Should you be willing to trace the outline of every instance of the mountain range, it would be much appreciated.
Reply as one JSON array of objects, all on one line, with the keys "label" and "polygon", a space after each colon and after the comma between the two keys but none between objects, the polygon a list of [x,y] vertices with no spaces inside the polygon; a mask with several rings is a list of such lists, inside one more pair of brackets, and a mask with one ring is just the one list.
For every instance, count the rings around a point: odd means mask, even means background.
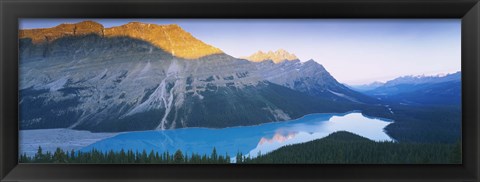
[{"label": "mountain range", "polygon": [[344,112],[361,109],[365,105],[379,101],[353,90],[340,83],[320,64],[312,60],[302,62],[293,55],[283,50],[265,52],[260,52],[245,59],[236,58],[226,54],[222,51],[197,39],[177,25],[159,25],[134,22],[116,27],[104,28],[101,24],[91,21],[86,21],[75,24],[62,24],[53,28],[22,30],[19,32],[20,44],[20,86],[20,129],[68,128],[98,132],[108,132],[180,128],[189,127],[206,127],[217,128],[235,126],[252,125],[267,122],[288,120],[312,113],[335,112]]},{"label": "mountain range", "polygon": [[360,92],[365,91],[369,91],[379,87],[385,84],[385,83],[377,81],[374,82],[366,84],[358,85],[348,85],[348,87],[352,89]]},{"label": "mountain range", "polygon": [[461,72],[450,73],[452,74],[429,76],[420,75],[414,76],[404,76],[393,79],[384,83],[376,82],[371,84],[356,86],[351,86],[356,90],[376,98],[383,100],[391,101],[404,104],[432,104],[457,105],[461,103]]}]

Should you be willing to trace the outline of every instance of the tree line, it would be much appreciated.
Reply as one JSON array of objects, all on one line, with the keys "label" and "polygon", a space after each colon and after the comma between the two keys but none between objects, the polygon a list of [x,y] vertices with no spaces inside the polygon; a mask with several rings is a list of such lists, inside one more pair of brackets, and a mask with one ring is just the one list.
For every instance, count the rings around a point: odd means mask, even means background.
[{"label": "tree line", "polygon": [[20,156],[19,161],[21,163],[92,163],[99,164],[103,163],[110,164],[223,164],[230,163],[230,157],[228,154],[220,155],[217,152],[215,147],[210,155],[201,155],[196,153],[188,154],[178,150],[172,154],[167,151],[161,153],[151,150],[148,154],[146,150],[141,151],[143,152],[129,150],[125,151],[126,150],[115,151],[111,150],[106,153],[96,149],[86,152],[70,150],[72,151],[65,151],[59,148],[56,149],[53,153],[49,151],[43,153],[43,149],[40,146],[34,156],[29,156],[25,153]]}]

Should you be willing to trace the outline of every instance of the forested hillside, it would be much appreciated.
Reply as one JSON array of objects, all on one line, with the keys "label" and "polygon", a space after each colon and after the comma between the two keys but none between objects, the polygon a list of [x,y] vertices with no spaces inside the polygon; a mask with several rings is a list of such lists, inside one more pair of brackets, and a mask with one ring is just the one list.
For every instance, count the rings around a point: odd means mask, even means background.
[{"label": "forested hillside", "polygon": [[426,144],[406,143],[384,142],[375,142],[360,136],[347,132],[342,131],[334,133],[325,138],[301,144],[286,146],[272,152],[253,159],[246,158],[243,163],[293,163],[340,164],[425,164],[436,163],[440,164],[451,163],[461,163],[461,147],[459,141],[455,144]]}]

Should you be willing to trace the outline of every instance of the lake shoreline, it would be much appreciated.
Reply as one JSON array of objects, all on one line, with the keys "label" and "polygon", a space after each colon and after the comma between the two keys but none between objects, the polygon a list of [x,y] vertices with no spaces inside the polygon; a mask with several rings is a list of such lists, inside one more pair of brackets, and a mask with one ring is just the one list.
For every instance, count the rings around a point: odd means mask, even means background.
[{"label": "lake shoreline", "polygon": [[[39,132],[51,136],[53,132],[58,141],[70,132],[77,134],[78,139],[72,138],[68,141],[62,143],[55,141],[56,143],[40,142],[38,144],[43,144],[47,143],[51,146],[45,149],[49,151],[55,150],[51,145],[57,144],[62,149],[66,148],[81,151],[87,151],[93,148],[103,151],[113,150],[128,149],[142,150],[143,149],[159,151],[167,151],[174,152],[173,149],[183,149],[187,152],[209,153],[213,147],[217,147],[221,153],[236,153],[237,151],[254,156],[259,150],[263,153],[272,151],[282,146],[306,142],[313,140],[322,138],[333,132],[343,130],[365,135],[371,139],[377,139],[394,140],[383,131],[387,125],[391,124],[390,120],[369,117],[357,110],[353,110],[345,113],[312,113],[289,121],[263,123],[258,125],[229,127],[225,128],[206,128],[202,127],[182,128],[170,130],[151,130],[111,133],[94,133],[87,131],[81,131],[69,129],[56,129],[22,130],[21,134],[27,134],[33,132]],[[38,147],[32,141],[26,140],[21,139],[19,147],[22,155],[27,150],[30,156]],[[92,140],[84,140],[91,135],[96,135],[103,136]],[[367,128],[362,132],[362,126]],[[368,129],[369,126],[374,128]],[[368,132],[379,133],[374,134]]]}]

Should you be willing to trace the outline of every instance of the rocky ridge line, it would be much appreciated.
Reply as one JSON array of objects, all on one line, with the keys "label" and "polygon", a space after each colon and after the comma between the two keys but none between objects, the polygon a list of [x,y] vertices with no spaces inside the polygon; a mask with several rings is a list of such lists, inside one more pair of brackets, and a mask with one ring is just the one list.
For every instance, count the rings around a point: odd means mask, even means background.
[{"label": "rocky ridge line", "polygon": [[103,37],[120,37],[124,36],[139,39],[150,43],[168,52],[174,56],[186,59],[195,59],[210,55],[224,53],[219,49],[207,44],[197,39],[177,25],[175,24],[165,25],[149,24],[137,22],[132,22],[119,26],[109,28],[105,28],[102,24],[92,21],[85,21],[73,24],[61,24],[55,27],[49,28],[19,30],[19,39],[28,38],[35,44],[49,43],[63,37],[72,36],[79,36],[91,34],[96,34]]},{"label": "rocky ridge line", "polygon": [[285,61],[291,61],[298,60],[298,59],[295,54],[292,54],[282,49],[279,49],[275,51],[262,52],[264,51],[259,51],[247,57],[243,57],[243,58],[253,62],[261,62],[265,61],[270,60],[277,64]]}]

